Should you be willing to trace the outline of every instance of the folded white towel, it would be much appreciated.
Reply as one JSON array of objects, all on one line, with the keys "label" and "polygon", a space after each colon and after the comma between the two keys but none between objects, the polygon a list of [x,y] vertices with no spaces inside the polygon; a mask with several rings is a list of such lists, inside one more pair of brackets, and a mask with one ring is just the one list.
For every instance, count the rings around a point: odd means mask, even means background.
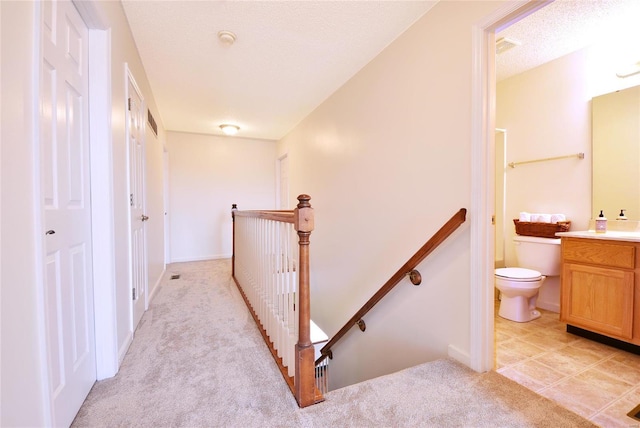
[{"label": "folded white towel", "polygon": [[560,221],[566,221],[566,216],[563,214],[557,214],[537,213],[519,212],[519,222],[529,222],[552,223],[556,223]]},{"label": "folded white towel", "polygon": [[[549,214],[534,214],[536,215],[532,215],[532,221],[538,222],[541,223],[551,223],[551,215]],[[534,219],[535,217],[535,221]]]},{"label": "folded white towel", "polygon": [[531,216],[529,213],[525,212],[520,212],[519,217],[519,221],[522,222],[530,222],[531,220]]}]

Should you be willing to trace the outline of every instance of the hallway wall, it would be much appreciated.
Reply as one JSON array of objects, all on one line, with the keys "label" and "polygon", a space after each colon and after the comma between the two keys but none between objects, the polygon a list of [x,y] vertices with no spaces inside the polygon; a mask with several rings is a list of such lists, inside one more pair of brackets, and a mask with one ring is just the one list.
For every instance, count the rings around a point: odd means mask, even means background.
[{"label": "hallway wall", "polygon": [[167,138],[169,154],[170,228],[171,262],[214,259],[232,257],[232,231],[231,206],[235,202],[240,210],[259,209],[275,209],[276,165],[276,145],[274,141],[176,132],[167,132]]},{"label": "hallway wall", "polygon": [[[374,294],[459,208],[471,208],[471,136],[472,26],[500,7],[500,2],[440,2],[419,20],[279,142],[279,154],[288,153],[290,157],[291,197],[300,193],[309,193],[315,212],[315,229],[311,236],[312,294],[312,318],[330,337]],[[356,327],[334,348],[331,369],[331,389],[449,355],[469,363],[470,341],[470,233],[468,221],[419,267],[424,281],[418,288],[404,281],[364,318],[368,328],[363,334]]]}]

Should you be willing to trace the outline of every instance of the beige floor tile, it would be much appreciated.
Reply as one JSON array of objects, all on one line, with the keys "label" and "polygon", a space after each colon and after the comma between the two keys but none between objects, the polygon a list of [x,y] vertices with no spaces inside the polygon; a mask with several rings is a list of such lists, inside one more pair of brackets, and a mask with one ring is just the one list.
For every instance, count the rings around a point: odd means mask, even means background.
[{"label": "beige floor tile", "polygon": [[505,341],[498,344],[498,351],[507,351],[514,354],[519,354],[525,357],[531,357],[545,352],[545,349],[535,345],[526,342],[518,338]]},{"label": "beige floor tile", "polygon": [[640,367],[640,355],[637,355],[626,352],[620,351],[613,356],[612,359],[619,362],[632,367]]},{"label": "beige floor tile", "polygon": [[635,420],[623,414],[621,415],[612,415],[602,413],[604,414],[599,414],[590,419],[594,423],[601,427],[610,428],[640,428],[640,421]]},{"label": "beige floor tile", "polygon": [[566,346],[552,352],[548,352],[540,356],[536,357],[536,361],[556,370],[557,371],[566,375],[573,375],[585,369],[589,366],[598,362],[600,359],[593,355],[585,352],[583,355],[577,354],[578,350],[569,346]]},{"label": "beige floor tile", "polygon": [[495,322],[497,330],[498,329],[505,334],[514,337],[521,337],[529,333],[530,331],[522,325],[525,324],[503,319],[497,315]]},{"label": "beige floor tile", "polygon": [[502,375],[533,391],[538,391],[543,388],[547,386],[542,382],[534,377],[532,377],[516,369],[517,365],[513,366],[510,366],[499,371],[498,372]]},{"label": "beige floor tile", "polygon": [[560,391],[554,388],[543,389],[535,392],[557,403],[562,406],[587,419],[589,419],[594,414],[594,410],[586,403],[569,395],[564,391]]},{"label": "beige floor tile", "polygon": [[640,355],[631,354],[566,332],[566,324],[559,322],[558,314],[542,310],[542,317],[529,323],[518,323],[495,316],[495,355],[496,369],[499,373],[513,380],[606,428],[623,427],[640,428],[640,422],[625,415],[640,402]]},{"label": "beige floor tile", "polygon": [[632,393],[626,395],[615,401],[597,414],[592,419],[593,422],[603,427],[640,427],[640,421],[639,421],[626,415],[640,403],[640,387]]},{"label": "beige floor tile", "polygon": [[600,356],[601,358],[605,358],[621,351],[610,346],[603,344],[584,338],[579,337],[571,343],[571,346],[575,348],[581,349]]},{"label": "beige floor tile", "polygon": [[599,385],[590,383],[581,379],[571,377],[557,384],[542,390],[539,393],[577,412],[581,415],[587,418],[599,411],[599,410],[619,397],[617,394],[604,390]]},{"label": "beige floor tile", "polygon": [[521,339],[547,350],[552,350],[560,348],[568,344],[573,343],[576,339],[567,335],[566,333],[551,329],[545,329],[545,330],[532,333]]},{"label": "beige floor tile", "polygon": [[583,381],[591,386],[600,390],[605,391],[615,396],[615,398],[619,397],[633,390],[634,384],[627,382],[595,368],[591,368],[574,376],[575,379]]},{"label": "beige floor tile", "polygon": [[495,353],[495,366],[496,370],[516,364],[521,362],[529,358],[524,354],[504,349],[502,349]]},{"label": "beige floor tile", "polygon": [[509,333],[502,330],[496,329],[495,335],[495,339],[496,343],[503,342],[507,340],[512,339],[518,337],[515,335],[510,335]]},{"label": "beige floor tile", "polygon": [[509,367],[501,373],[515,381],[520,383],[515,377],[520,377],[535,386],[535,389],[531,388],[529,389],[537,390],[543,387],[546,387],[563,379],[565,375],[534,360],[529,360]]},{"label": "beige floor tile", "polygon": [[630,366],[617,361],[613,359],[608,359],[597,364],[593,369],[603,372],[634,385],[640,385],[640,365]]}]

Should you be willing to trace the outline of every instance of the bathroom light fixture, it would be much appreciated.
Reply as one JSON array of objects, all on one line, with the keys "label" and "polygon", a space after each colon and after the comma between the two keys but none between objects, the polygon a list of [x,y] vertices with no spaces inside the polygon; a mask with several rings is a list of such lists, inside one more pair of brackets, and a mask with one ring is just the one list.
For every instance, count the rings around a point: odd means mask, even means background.
[{"label": "bathroom light fixture", "polygon": [[218,37],[221,42],[226,45],[231,45],[235,42],[236,38],[236,36],[233,32],[225,30],[218,32]]},{"label": "bathroom light fixture", "polygon": [[496,54],[500,54],[514,47],[521,45],[521,42],[517,40],[510,38],[506,37],[502,37],[496,40]]},{"label": "bathroom light fixture", "polygon": [[632,65],[624,67],[616,72],[616,76],[620,78],[626,78],[640,73],[640,61]]},{"label": "bathroom light fixture", "polygon": [[225,135],[234,135],[238,132],[240,128],[236,125],[230,124],[223,124],[219,126],[222,131]]}]

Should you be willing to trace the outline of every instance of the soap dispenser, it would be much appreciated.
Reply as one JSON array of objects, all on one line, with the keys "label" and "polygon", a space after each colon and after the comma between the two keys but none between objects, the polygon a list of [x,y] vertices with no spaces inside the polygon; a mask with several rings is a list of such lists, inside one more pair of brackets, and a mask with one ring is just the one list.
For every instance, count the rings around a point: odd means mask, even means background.
[{"label": "soap dispenser", "polygon": [[626,220],[628,219],[625,214],[624,212],[626,211],[625,209],[621,209],[620,213],[617,218],[617,220]]},{"label": "soap dispenser", "polygon": [[595,229],[596,233],[605,233],[607,228],[607,220],[603,213],[603,210],[601,210],[599,215],[596,219],[595,224]]}]

